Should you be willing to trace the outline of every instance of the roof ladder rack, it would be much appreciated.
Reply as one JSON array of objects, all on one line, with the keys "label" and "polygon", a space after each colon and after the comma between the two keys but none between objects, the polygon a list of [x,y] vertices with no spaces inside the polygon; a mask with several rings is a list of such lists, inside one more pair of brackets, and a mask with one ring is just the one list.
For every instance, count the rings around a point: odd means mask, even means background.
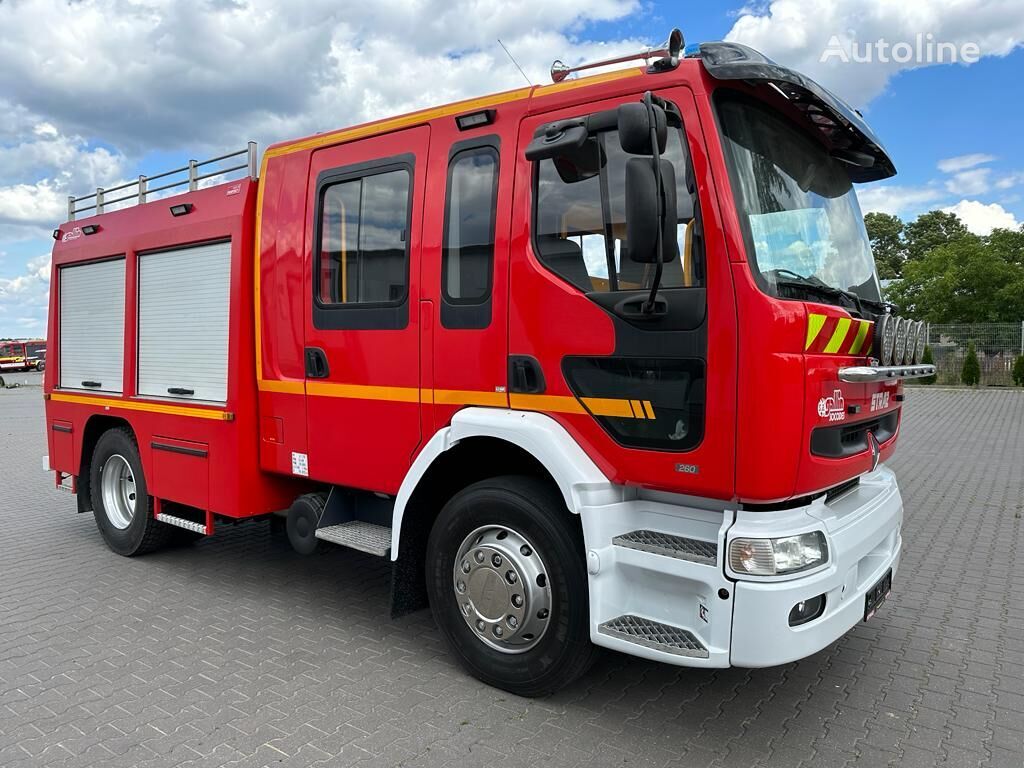
[{"label": "roof ladder rack", "polygon": [[[252,181],[258,178],[257,161],[258,163],[257,142],[249,141],[247,148],[199,162],[190,159],[188,165],[151,176],[140,175],[137,180],[107,189],[101,187],[91,194],[77,197],[68,196],[68,221],[74,221],[77,214],[92,211],[97,215],[104,213],[106,206],[135,199],[139,205],[145,204],[149,195],[187,185],[188,191],[196,191],[201,181],[245,170]],[[200,169],[245,156],[245,162],[225,167],[219,167],[201,174]],[[179,174],[188,174],[183,178],[169,181],[159,186],[151,187],[150,182],[164,180]],[[124,194],[112,199],[107,195],[119,192]],[[92,200],[92,204],[82,206],[78,204]]]}]

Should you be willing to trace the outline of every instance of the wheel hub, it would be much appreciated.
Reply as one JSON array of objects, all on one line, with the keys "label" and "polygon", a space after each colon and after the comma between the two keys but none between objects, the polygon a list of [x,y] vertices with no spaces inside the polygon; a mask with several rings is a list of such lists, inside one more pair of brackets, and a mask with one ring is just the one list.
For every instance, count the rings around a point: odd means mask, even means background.
[{"label": "wheel hub", "polygon": [[551,587],[548,581],[546,566],[533,544],[517,531],[504,526],[487,526],[475,530],[465,538],[457,553],[453,571],[454,594],[462,616],[477,638],[489,646],[505,653],[521,653],[535,646],[547,629],[551,610]]},{"label": "wheel hub", "polygon": [[128,461],[119,454],[113,454],[105,462],[101,471],[100,485],[104,511],[111,525],[120,530],[128,528],[134,517],[136,505],[136,488],[134,475]]}]

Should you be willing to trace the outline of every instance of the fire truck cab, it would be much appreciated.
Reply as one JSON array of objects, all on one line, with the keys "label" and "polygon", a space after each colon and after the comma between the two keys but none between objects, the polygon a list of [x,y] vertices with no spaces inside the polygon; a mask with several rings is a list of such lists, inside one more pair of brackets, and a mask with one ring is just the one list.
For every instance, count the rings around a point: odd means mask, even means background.
[{"label": "fire truck cab", "polygon": [[526,696],[551,692],[579,676],[601,646],[672,664],[707,667],[776,665],[817,652],[872,615],[888,593],[900,558],[902,501],[888,460],[899,433],[903,378],[927,374],[920,326],[897,317],[883,299],[853,184],[892,176],[895,167],[860,115],[812,81],[738,44],[708,43],[685,49],[677,30],[645,65],[575,79],[556,61],[551,85],[525,88],[270,146],[257,171],[254,145],[244,152],[246,178],[201,188],[203,164],[189,163],[186,193],[154,200],[148,182],[71,200],[68,221],[56,233],[49,325],[53,354],[44,376],[50,467],[115,552],[137,556],[177,536],[211,536],[216,525],[254,518],[282,521],[297,552],[335,543],[393,560],[393,612],[429,607],[465,668],[485,681]]}]

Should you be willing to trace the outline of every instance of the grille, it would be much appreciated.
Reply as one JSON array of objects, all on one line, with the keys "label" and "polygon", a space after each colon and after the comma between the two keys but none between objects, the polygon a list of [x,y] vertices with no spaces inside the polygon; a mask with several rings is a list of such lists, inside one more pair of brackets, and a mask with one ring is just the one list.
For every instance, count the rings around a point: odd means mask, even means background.
[{"label": "grille", "polygon": [[709,658],[709,652],[695,635],[688,630],[632,615],[624,615],[605,622],[598,627],[600,633],[652,649],[683,656],[698,658]]},{"label": "grille", "polygon": [[713,542],[667,534],[649,530],[639,530],[614,537],[613,544],[619,546],[704,564],[715,565],[717,561],[717,545]]}]

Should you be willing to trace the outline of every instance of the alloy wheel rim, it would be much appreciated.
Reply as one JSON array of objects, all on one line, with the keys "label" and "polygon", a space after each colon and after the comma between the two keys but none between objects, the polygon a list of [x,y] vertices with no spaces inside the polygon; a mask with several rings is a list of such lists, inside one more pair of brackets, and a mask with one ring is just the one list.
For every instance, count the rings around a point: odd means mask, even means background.
[{"label": "alloy wheel rim", "polygon": [[102,468],[100,482],[104,511],[110,524],[121,531],[129,527],[134,517],[137,497],[135,478],[130,465],[124,457],[115,453],[107,459]]}]

